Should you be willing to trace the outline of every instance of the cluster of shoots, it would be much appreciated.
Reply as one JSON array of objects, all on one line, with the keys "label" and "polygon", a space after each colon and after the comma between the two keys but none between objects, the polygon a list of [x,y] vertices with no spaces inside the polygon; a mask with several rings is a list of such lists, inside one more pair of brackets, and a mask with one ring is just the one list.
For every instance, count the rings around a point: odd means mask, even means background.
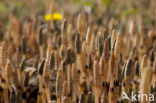
[{"label": "cluster of shoots", "polygon": [[[0,103],[128,103],[133,101],[122,97],[126,94],[130,97],[132,92],[135,93],[145,94],[149,97],[151,93],[156,97],[156,61],[155,57],[156,45],[156,36],[153,28],[145,30],[143,29],[137,31],[137,24],[132,20],[130,24],[129,30],[123,32],[115,29],[112,20],[110,20],[111,24],[109,27],[102,27],[95,23],[87,23],[87,19],[91,19],[92,15],[88,15],[88,18],[85,13],[79,13],[76,18],[65,18],[62,21],[61,26],[54,21],[44,21],[41,19],[33,17],[27,22],[22,22],[12,15],[10,15],[8,31],[2,33],[0,37]],[[149,103],[149,99],[145,96],[139,100],[141,103]],[[4,33],[8,34],[6,37]]]}]

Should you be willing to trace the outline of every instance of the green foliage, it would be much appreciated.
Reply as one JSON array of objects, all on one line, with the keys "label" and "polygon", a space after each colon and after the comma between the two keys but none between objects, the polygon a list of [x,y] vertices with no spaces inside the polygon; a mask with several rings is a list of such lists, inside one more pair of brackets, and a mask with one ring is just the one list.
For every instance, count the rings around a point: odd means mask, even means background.
[{"label": "green foliage", "polygon": [[138,11],[137,9],[131,9],[124,11],[120,14],[123,16],[127,16],[131,14],[135,14],[139,12]]},{"label": "green foliage", "polygon": [[102,3],[102,5],[106,6],[110,4],[111,2],[111,0],[103,0]]},{"label": "green foliage", "polygon": [[7,9],[3,2],[1,0],[0,2],[0,11],[2,12],[6,12],[7,10]]},{"label": "green foliage", "polygon": [[126,16],[138,14],[138,10],[136,9],[130,9],[126,10],[116,15],[115,18],[118,19],[124,16]]},{"label": "green foliage", "polygon": [[24,4],[20,1],[18,1],[18,3],[17,1],[15,5],[20,8],[24,7]]}]

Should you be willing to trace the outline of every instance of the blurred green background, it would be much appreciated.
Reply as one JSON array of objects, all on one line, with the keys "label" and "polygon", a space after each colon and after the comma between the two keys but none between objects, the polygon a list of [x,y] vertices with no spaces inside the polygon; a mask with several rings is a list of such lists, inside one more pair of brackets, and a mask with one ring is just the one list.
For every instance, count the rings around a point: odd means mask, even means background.
[{"label": "blurred green background", "polygon": [[[83,9],[88,8],[100,14],[111,18],[113,17],[120,20],[122,18],[128,19],[129,17],[134,18],[142,17],[145,23],[149,25],[147,26],[151,26],[154,25],[155,21],[156,9],[156,0],[55,0],[55,8],[54,6],[55,11],[61,12],[62,13],[65,11],[67,11],[72,14],[79,12]],[[7,27],[9,14],[13,13],[17,18],[21,18],[27,16],[35,15],[38,13],[40,13],[44,15],[48,10],[49,5],[51,2],[51,0],[1,0],[0,3],[0,24],[4,24],[6,26],[2,26],[5,28]]]}]

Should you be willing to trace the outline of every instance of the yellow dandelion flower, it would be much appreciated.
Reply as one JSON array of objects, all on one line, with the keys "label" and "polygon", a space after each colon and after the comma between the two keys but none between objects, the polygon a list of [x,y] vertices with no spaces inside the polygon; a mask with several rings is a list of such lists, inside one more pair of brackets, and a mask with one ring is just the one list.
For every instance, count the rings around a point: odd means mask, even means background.
[{"label": "yellow dandelion flower", "polygon": [[63,20],[61,19],[63,18],[61,14],[57,12],[55,12],[55,14],[54,12],[52,16],[53,20],[57,20],[55,21],[59,20]]},{"label": "yellow dandelion flower", "polygon": [[46,14],[44,17],[45,20],[48,21],[52,20],[52,18],[55,22],[56,21],[62,20],[63,17],[60,13],[56,12],[52,14]]},{"label": "yellow dandelion flower", "polygon": [[45,20],[48,21],[52,19],[52,15],[50,14],[46,14],[44,17]]}]

